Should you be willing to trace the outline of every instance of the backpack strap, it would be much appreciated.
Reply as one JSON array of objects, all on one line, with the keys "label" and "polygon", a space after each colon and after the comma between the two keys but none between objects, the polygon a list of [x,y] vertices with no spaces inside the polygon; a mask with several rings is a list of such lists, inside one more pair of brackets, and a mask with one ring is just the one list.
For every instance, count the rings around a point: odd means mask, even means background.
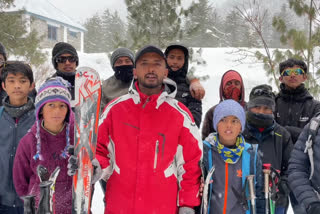
[{"label": "backpack strap", "polygon": [[[212,159],[212,145],[208,142],[205,140],[202,142],[209,148],[208,151],[208,171],[210,171],[213,166]],[[209,185],[209,193],[208,204],[208,208],[207,213],[210,213],[210,203],[212,195],[213,184],[211,182]]]},{"label": "backpack strap", "polygon": [[308,132],[308,138],[305,144],[305,148],[304,153],[307,153],[309,158],[310,164],[310,175],[309,180],[311,180],[313,176],[314,172],[314,168],[313,151],[313,143],[317,134],[320,124],[320,114],[317,114],[317,116],[312,118],[309,125]]}]

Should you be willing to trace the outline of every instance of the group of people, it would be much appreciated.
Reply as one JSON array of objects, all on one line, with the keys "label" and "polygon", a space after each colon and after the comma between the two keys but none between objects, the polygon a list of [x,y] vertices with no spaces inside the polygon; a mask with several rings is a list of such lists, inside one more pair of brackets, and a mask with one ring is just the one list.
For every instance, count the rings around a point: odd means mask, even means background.
[{"label": "group of people", "polygon": [[[280,80],[280,92],[275,96],[271,86],[264,84],[254,87],[250,92],[249,101],[245,103],[245,87],[241,75],[235,70],[226,71],[221,79],[220,90],[220,103],[208,110],[202,123],[202,137],[199,130],[202,116],[201,100],[206,93],[198,78],[188,74],[189,50],[181,44],[174,44],[167,47],[164,52],[156,46],[150,45],[143,47],[135,54],[127,48],[118,48],[111,54],[110,62],[115,74],[102,83],[101,113],[99,125],[95,163],[101,170],[95,170],[94,175],[100,182],[105,194],[105,213],[169,213],[190,214],[197,213],[220,214],[248,214],[254,211],[259,214],[266,214],[266,208],[272,209],[271,203],[266,207],[266,199],[263,167],[269,165],[278,176],[272,184],[277,186],[270,196],[274,202],[275,214],[286,214],[289,204],[289,198],[295,214],[315,214],[320,212],[320,168],[318,164],[320,145],[320,133],[316,135],[311,144],[309,132],[311,119],[316,121],[320,107],[320,103],[311,96],[304,84],[308,74],[308,68],[302,60],[289,59],[279,64]],[[38,204],[40,192],[37,166],[41,164],[47,168],[50,174],[59,165],[60,171],[55,188],[56,200],[56,214],[71,214],[72,194],[72,176],[77,168],[75,157],[68,153],[68,148],[74,144],[74,116],[73,112],[75,73],[79,60],[76,49],[68,43],[58,42],[52,50],[52,63],[57,72],[42,84],[36,93],[32,68],[23,62],[7,60],[5,49],[0,43],[1,98],[0,119],[0,161],[3,176],[0,180],[0,213],[17,214],[23,213],[22,196],[35,195]],[[255,191],[255,196],[249,195],[248,181]]]}]

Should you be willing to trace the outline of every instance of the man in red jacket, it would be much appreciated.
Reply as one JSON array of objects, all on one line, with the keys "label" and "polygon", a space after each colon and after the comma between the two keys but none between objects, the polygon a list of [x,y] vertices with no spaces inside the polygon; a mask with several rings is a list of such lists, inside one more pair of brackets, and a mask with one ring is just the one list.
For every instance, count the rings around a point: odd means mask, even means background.
[{"label": "man in red jacket", "polygon": [[107,183],[105,213],[142,213],[190,214],[194,213],[194,207],[200,205],[199,190],[201,172],[199,164],[202,156],[202,144],[199,132],[190,111],[181,103],[174,99],[176,92],[176,84],[171,80],[166,78],[168,73],[163,52],[155,46],[146,46],[136,53],[134,75],[135,81],[128,94],[120,97],[109,103],[101,117],[96,155],[103,171],[102,177]]}]

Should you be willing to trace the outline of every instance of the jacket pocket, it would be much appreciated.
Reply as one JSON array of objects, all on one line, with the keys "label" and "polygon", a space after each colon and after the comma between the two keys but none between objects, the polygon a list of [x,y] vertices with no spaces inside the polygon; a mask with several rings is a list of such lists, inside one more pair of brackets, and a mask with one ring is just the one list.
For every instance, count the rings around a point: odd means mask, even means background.
[{"label": "jacket pocket", "polygon": [[155,146],[155,150],[154,154],[155,152],[154,159],[154,168],[153,166],[154,170],[158,167],[157,166],[159,152],[159,142],[157,139]]}]

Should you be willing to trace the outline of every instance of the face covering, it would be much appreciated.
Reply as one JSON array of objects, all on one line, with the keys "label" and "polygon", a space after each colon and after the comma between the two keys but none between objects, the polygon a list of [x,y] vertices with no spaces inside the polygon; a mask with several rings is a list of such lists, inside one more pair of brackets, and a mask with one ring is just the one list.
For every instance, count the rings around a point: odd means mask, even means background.
[{"label": "face covering", "polygon": [[266,128],[270,127],[273,123],[274,119],[274,115],[272,114],[258,114],[254,113],[249,110],[247,113],[247,120],[249,124],[257,128]]},{"label": "face covering", "polygon": [[232,99],[236,101],[239,101],[240,99],[241,92],[240,89],[232,85],[228,87],[225,90],[225,94],[224,94],[226,99]]},{"label": "face covering", "polygon": [[120,66],[114,67],[115,75],[115,77],[119,80],[123,81],[124,82],[128,82],[132,81],[133,77],[133,70],[134,66],[132,65],[122,65],[124,66]]}]

